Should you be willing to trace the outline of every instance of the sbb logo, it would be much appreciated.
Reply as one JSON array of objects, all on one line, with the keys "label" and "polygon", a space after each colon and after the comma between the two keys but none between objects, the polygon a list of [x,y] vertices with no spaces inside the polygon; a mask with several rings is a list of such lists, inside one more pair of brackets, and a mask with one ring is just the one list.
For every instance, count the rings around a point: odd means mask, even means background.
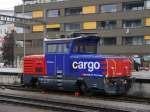
[{"label": "sbb logo", "polygon": [[83,70],[88,69],[89,72],[93,72],[91,71],[100,69],[100,63],[98,62],[84,62],[80,61],[78,62],[76,61],[72,63],[72,64],[73,69],[85,69]]}]

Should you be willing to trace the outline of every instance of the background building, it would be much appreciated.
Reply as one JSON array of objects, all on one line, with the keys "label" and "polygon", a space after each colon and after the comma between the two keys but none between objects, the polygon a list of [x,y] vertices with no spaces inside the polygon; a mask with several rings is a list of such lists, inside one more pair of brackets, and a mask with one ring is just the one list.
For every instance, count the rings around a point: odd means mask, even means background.
[{"label": "background building", "polygon": [[[1,51],[3,40],[7,33],[8,33],[12,32],[10,31],[14,29],[14,24],[12,23],[8,23],[0,21],[0,59],[2,55],[2,49]],[[0,10],[0,14],[3,15],[14,16],[14,11],[12,10]]]},{"label": "background building", "polygon": [[69,34],[73,32],[93,32],[98,33],[101,38],[100,46],[98,49],[98,53],[104,54],[131,55],[139,55],[141,56],[150,54],[150,0],[34,0],[30,1],[25,2],[25,6],[21,5],[15,7],[15,14],[18,16],[23,14],[23,6],[24,8],[24,16],[29,18],[46,21],[46,25],[42,24],[36,24],[29,27],[24,28],[16,23],[16,29],[18,29],[18,33],[15,38],[17,44],[15,50],[15,55],[21,57],[23,56],[23,33],[25,30],[26,39],[25,43],[26,47],[25,55],[32,54],[39,54],[43,53],[43,40],[44,36],[47,38],[59,38],[60,35],[65,34]]},{"label": "background building", "polygon": [[[6,34],[6,33],[10,33],[12,29],[13,31],[14,28],[14,24],[10,23],[2,22],[1,20],[0,25],[0,37],[4,37]],[[14,11],[12,10],[0,10],[0,14],[3,15],[14,16]]]}]

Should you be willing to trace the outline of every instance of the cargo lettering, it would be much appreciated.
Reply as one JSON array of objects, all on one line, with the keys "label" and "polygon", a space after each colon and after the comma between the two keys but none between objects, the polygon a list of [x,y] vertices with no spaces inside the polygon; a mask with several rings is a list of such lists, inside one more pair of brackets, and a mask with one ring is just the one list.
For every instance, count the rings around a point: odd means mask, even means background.
[{"label": "cargo lettering", "polygon": [[100,63],[98,62],[84,62],[80,61],[78,62],[76,61],[72,63],[72,64],[73,69],[85,69],[83,70],[88,69],[89,72],[93,72],[91,71],[100,69]]}]

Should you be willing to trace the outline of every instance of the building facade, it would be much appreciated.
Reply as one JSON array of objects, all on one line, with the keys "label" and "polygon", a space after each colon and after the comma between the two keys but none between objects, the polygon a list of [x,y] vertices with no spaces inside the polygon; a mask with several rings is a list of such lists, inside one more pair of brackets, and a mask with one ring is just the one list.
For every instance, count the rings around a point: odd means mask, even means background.
[{"label": "building facade", "polygon": [[[47,38],[58,38],[62,35],[68,35],[74,32],[93,32],[98,34],[101,38],[100,45],[98,49],[98,53],[105,54],[129,55],[150,55],[150,0],[33,0],[31,1],[27,0],[24,5],[16,6],[15,11],[16,16],[20,16],[24,15],[24,17],[31,18],[34,20],[42,20],[46,22],[46,25],[42,24],[42,23],[31,25],[27,27],[23,27],[16,24],[17,33],[15,39],[16,41],[15,56],[23,56],[23,48],[24,44],[23,35],[23,31],[24,33],[26,39],[25,43],[26,49],[25,55],[34,54],[39,54],[43,53],[43,41],[44,37]],[[24,6],[24,12],[23,14],[23,8]]]}]

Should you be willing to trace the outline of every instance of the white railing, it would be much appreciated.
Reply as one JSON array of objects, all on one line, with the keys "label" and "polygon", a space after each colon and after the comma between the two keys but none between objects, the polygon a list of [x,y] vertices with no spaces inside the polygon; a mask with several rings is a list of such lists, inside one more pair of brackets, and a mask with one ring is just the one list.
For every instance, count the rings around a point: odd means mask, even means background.
[{"label": "white railing", "polygon": [[3,85],[7,84],[5,85],[12,84],[10,85],[15,84],[20,84],[21,81],[19,76],[15,76],[11,75],[13,76],[9,75],[0,75],[0,85],[3,84],[1,85],[5,84]]},{"label": "white railing", "polygon": [[59,2],[64,1],[70,1],[68,0],[32,0],[30,1],[25,1],[25,5],[33,4],[44,3]]},{"label": "white railing", "polygon": [[0,68],[0,73],[23,73],[23,69],[21,68],[2,68],[4,67]]}]

